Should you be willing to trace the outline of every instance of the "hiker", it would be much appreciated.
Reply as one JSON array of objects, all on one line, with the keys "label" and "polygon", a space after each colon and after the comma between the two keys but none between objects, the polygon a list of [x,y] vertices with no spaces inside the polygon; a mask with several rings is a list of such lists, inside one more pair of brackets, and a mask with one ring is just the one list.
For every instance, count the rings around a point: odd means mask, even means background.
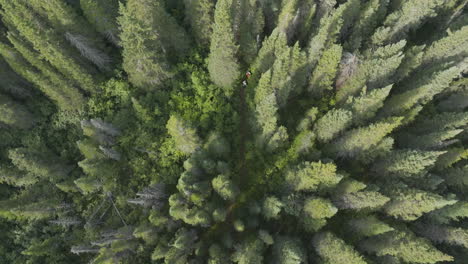
[{"label": "hiker", "polygon": [[246,77],[248,80],[251,76],[251,73],[249,69],[246,73]]},{"label": "hiker", "polygon": [[243,80],[242,84],[245,88],[247,85],[247,81],[245,80]]}]

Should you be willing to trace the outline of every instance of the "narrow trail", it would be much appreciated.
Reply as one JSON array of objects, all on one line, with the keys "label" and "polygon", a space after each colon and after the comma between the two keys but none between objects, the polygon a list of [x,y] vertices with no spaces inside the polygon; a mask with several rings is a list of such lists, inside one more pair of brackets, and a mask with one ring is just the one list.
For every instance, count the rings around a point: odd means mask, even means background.
[{"label": "narrow trail", "polygon": [[237,171],[237,175],[234,175],[234,180],[238,185],[241,191],[241,193],[237,198],[227,209],[226,221],[221,222],[217,223],[210,227],[204,238],[205,239],[215,236],[220,232],[232,224],[234,215],[236,210],[239,206],[243,204],[245,196],[241,194],[246,192],[241,190],[249,188],[245,185],[248,181],[248,171],[246,159],[247,148],[246,147],[246,143],[248,140],[249,133],[248,118],[248,110],[246,98],[246,87],[240,84],[239,93],[239,106],[238,104],[239,118],[238,133],[239,133],[237,149],[238,147],[238,167],[234,170]]},{"label": "narrow trail", "polygon": [[246,143],[248,135],[247,107],[246,98],[246,87],[242,84],[239,93],[239,113],[240,111],[239,129],[239,174],[237,177],[239,187],[244,187],[244,185],[247,181],[245,180],[248,179],[248,173],[246,161]]}]

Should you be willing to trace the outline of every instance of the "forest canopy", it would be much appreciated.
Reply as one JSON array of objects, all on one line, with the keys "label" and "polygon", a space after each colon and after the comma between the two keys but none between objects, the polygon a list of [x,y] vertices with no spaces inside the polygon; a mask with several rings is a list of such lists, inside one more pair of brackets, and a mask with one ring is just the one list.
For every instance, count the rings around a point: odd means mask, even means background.
[{"label": "forest canopy", "polygon": [[0,263],[11,264],[149,264],[414,264],[467,264],[468,253],[468,0],[0,0],[0,255]]}]

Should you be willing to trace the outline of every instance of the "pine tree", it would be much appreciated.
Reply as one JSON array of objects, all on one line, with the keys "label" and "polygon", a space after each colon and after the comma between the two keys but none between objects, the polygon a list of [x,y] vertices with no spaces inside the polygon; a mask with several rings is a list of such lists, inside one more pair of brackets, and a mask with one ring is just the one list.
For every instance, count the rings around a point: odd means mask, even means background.
[{"label": "pine tree", "polygon": [[[399,66],[404,56],[402,51],[407,42],[403,40],[397,43],[373,49],[369,49],[364,52],[358,63],[342,63],[339,75],[337,79],[336,86],[337,91],[336,96],[337,101],[343,103],[347,100],[349,96],[355,96],[365,85],[370,90],[385,87],[393,83],[395,71]],[[352,70],[346,69],[352,66],[356,68]]]},{"label": "pine tree", "polygon": [[63,163],[58,156],[57,156],[49,150],[45,149],[40,149],[16,148],[18,149],[13,149],[8,152],[8,156],[12,161],[15,166],[20,169],[38,177],[43,178],[49,179],[52,181],[56,181],[65,178],[71,170],[71,167]]},{"label": "pine tree", "polygon": [[342,178],[341,175],[336,174],[336,167],[333,163],[311,162],[302,162],[302,163],[293,168],[289,169],[285,174],[285,178],[287,182],[294,190],[299,191],[314,191],[320,188],[329,188],[334,186],[339,183]]},{"label": "pine tree", "polygon": [[390,198],[386,197],[378,192],[372,191],[361,191],[359,192],[355,192],[344,194],[338,197],[334,198],[333,203],[340,209],[348,209],[357,210],[370,209],[374,210],[380,208],[390,201]]},{"label": "pine tree", "polygon": [[275,242],[272,249],[273,253],[273,258],[276,262],[274,263],[283,264],[303,264],[307,263],[307,256],[305,248],[301,240],[295,238],[280,236],[275,238]]},{"label": "pine tree", "polygon": [[467,53],[465,49],[462,48],[468,44],[468,40],[467,36],[468,32],[468,26],[464,26],[463,28],[452,33],[453,32],[448,31],[448,35],[445,37],[432,43],[431,45],[427,47],[422,58],[421,64],[426,65],[430,63],[446,61],[455,57],[463,57],[467,55]]},{"label": "pine tree", "polygon": [[378,45],[393,43],[405,38],[408,32],[419,27],[427,19],[436,15],[435,10],[442,5],[444,1],[437,0],[423,1],[425,0],[409,1],[405,0],[403,1],[399,1],[400,4],[396,10],[387,16],[382,26],[378,28],[372,37],[372,43]]},{"label": "pine tree", "polygon": [[239,189],[237,187],[233,182],[227,175],[220,175],[218,176],[212,180],[212,184],[213,188],[223,199],[233,201],[239,193]]},{"label": "pine tree", "polygon": [[55,29],[57,31],[64,35],[65,39],[69,42],[70,45],[77,49],[82,56],[94,64],[100,69],[105,71],[110,69],[110,65],[111,59],[106,52],[103,40],[97,33],[91,25],[71,7],[62,1],[58,0],[51,0],[46,3],[35,0],[27,1],[29,6],[36,12],[44,17],[46,17],[48,21]]},{"label": "pine tree", "polygon": [[234,33],[239,44],[239,48],[242,52],[241,57],[243,61],[249,64],[253,62],[257,54],[264,25],[264,17],[259,5],[258,1],[252,0],[242,0],[233,2],[234,14]]},{"label": "pine tree", "polygon": [[457,190],[461,190],[464,191],[468,189],[468,178],[466,177],[468,172],[468,165],[467,165],[463,167],[456,167],[450,168],[444,171],[443,172],[443,177],[448,185],[451,186]]},{"label": "pine tree", "polygon": [[[10,63],[16,63],[12,61],[19,63],[16,67],[24,67],[23,72],[32,82],[37,84],[39,87],[47,96],[56,101],[59,107],[63,109],[77,109],[81,108],[84,102],[83,96],[79,90],[79,84],[67,78],[46,61],[41,58],[40,54],[31,47],[28,42],[13,33],[8,32],[8,38],[15,48],[21,55],[17,54],[17,59],[12,59]],[[22,59],[18,58],[22,56],[31,66],[26,64]]]},{"label": "pine tree", "polygon": [[380,220],[374,216],[367,216],[365,217],[355,218],[348,221],[347,225],[350,231],[354,233],[360,237],[370,237],[382,234],[388,232],[395,230],[390,226],[384,222]]},{"label": "pine tree", "polygon": [[204,46],[209,45],[213,31],[213,27],[215,6],[215,1],[211,0],[184,0],[185,7],[186,17],[190,25],[194,35],[199,45]]},{"label": "pine tree", "polygon": [[22,187],[30,186],[38,182],[38,178],[34,175],[25,173],[25,172],[18,169],[13,166],[2,165],[0,168],[0,182],[5,183],[11,186],[15,186]]},{"label": "pine tree", "polygon": [[389,3],[389,0],[371,0],[366,3],[358,17],[356,24],[353,29],[348,41],[346,45],[350,51],[354,51],[359,49],[363,44],[367,44],[366,41],[371,35],[375,29],[381,22],[385,17]]},{"label": "pine tree", "polygon": [[465,130],[461,129],[456,129],[454,130],[450,130],[437,132],[433,132],[428,134],[418,135],[405,135],[401,137],[401,143],[410,148],[417,149],[427,150],[434,149],[439,149],[444,148],[458,141],[454,138]]},{"label": "pine tree", "polygon": [[233,255],[232,254],[232,259],[234,263],[242,264],[246,264],[263,263],[263,252],[265,248],[264,243],[259,239],[251,236],[247,238],[240,244],[235,246],[235,251]]},{"label": "pine tree", "polygon": [[423,77],[424,83],[406,91],[392,96],[389,99],[385,104],[382,110],[382,115],[387,116],[401,114],[419,104],[423,104],[423,105],[433,98],[436,95],[441,92],[448,87],[451,82],[459,73],[459,66],[454,66],[444,70],[438,72],[427,79]]},{"label": "pine tree", "polygon": [[[126,5],[120,7],[121,16],[117,19],[122,30],[121,37],[121,44],[123,48],[122,54],[123,58],[123,68],[129,75],[129,80],[137,87],[150,90],[173,75],[169,65],[169,51],[165,45],[172,45],[179,46],[175,42],[178,36],[184,33],[174,34],[175,39],[168,42],[169,35],[164,37],[164,35],[172,34],[168,31],[164,32],[167,28],[162,28],[164,24],[160,24],[162,20],[168,17],[163,8],[161,1],[141,1],[129,0]],[[167,23],[171,24],[176,23],[171,19]],[[181,42],[179,47],[183,47],[185,43]]]},{"label": "pine tree", "polygon": [[458,222],[463,219],[468,217],[468,202],[462,201],[460,201],[454,204],[450,205],[449,205],[437,210],[431,212],[428,216],[430,219],[442,224],[448,224],[453,221],[454,222]]},{"label": "pine tree", "polygon": [[325,263],[348,264],[364,264],[366,263],[362,257],[358,252],[353,249],[353,247],[347,244],[341,239],[337,237],[333,234],[329,232],[319,233],[314,236],[312,244],[315,250],[320,257]]},{"label": "pine tree", "polygon": [[370,120],[374,117],[379,109],[384,105],[384,101],[389,94],[392,87],[392,84],[384,88],[367,91],[365,86],[361,93],[359,97],[352,97],[348,98],[346,102],[342,107],[349,110],[353,113],[352,114],[353,123],[356,124],[361,125]]},{"label": "pine tree", "polygon": [[434,225],[432,224],[422,224],[417,226],[417,232],[422,235],[437,243],[446,243],[450,245],[454,245],[461,246],[468,249],[468,230],[461,228]]},{"label": "pine tree", "polygon": [[109,41],[118,46],[120,41],[119,38],[119,31],[117,21],[117,17],[119,13],[119,7],[117,2],[112,0],[100,0],[96,1],[92,0],[80,0],[80,6],[83,11],[84,15],[87,19],[96,29],[100,33],[106,37]]},{"label": "pine tree", "polygon": [[36,122],[34,115],[23,105],[19,103],[14,101],[13,99],[6,95],[0,93],[0,122],[9,126],[21,129],[27,129],[32,127]]},{"label": "pine tree", "polygon": [[338,210],[332,203],[332,202],[326,199],[320,198],[309,198],[305,201],[303,211],[304,211],[306,215],[314,219],[320,219],[329,218],[336,214]]},{"label": "pine tree", "polygon": [[[374,124],[372,124],[366,127],[358,128],[349,131],[339,138],[330,143],[327,147],[327,152],[331,155],[337,157],[345,157],[349,158],[357,156],[363,152],[375,146],[387,135],[400,124],[402,118],[391,118]],[[363,142],[367,142],[364,145]]]},{"label": "pine tree", "polygon": [[184,153],[188,154],[193,153],[196,149],[200,147],[200,140],[197,135],[195,130],[187,125],[180,118],[175,116],[171,116],[166,126],[170,135],[171,135],[176,143],[177,148]]},{"label": "pine tree", "polygon": [[438,157],[445,152],[435,151],[404,150],[398,150],[390,153],[390,155],[373,165],[373,171],[380,176],[386,177],[390,176],[402,178],[419,177],[424,176],[428,169],[430,169],[435,163]]},{"label": "pine tree", "polygon": [[234,82],[238,77],[240,73],[240,65],[236,58],[239,47],[235,40],[233,27],[234,27],[232,14],[233,0],[221,0],[216,3],[214,18],[213,34],[211,39],[210,54],[208,58],[208,68],[211,78],[216,85],[224,88],[226,94],[230,94],[232,91]]},{"label": "pine tree", "polygon": [[267,219],[278,219],[280,215],[279,215],[282,209],[283,205],[281,201],[277,198],[274,196],[269,196],[264,199],[262,207],[262,212],[263,216]]},{"label": "pine tree", "polygon": [[458,112],[444,112],[429,116],[421,116],[413,123],[411,128],[408,129],[415,134],[422,134],[429,131],[441,131],[452,130],[462,128],[468,124],[468,113],[464,112],[456,113]]},{"label": "pine tree", "polygon": [[392,231],[393,232],[388,232],[381,235],[372,237],[362,242],[361,247],[367,252],[375,254],[378,256],[383,256],[387,255],[394,256],[406,262],[413,263],[429,263],[433,264],[442,261],[452,261],[453,257],[445,254],[438,250],[425,239],[420,238],[408,232]]},{"label": "pine tree", "polygon": [[348,128],[351,124],[353,116],[351,112],[347,110],[341,109],[332,109],[319,119],[314,126],[314,132],[318,140],[322,142],[328,142],[333,139]]},{"label": "pine tree", "polygon": [[425,214],[434,210],[442,208],[449,205],[455,204],[458,201],[451,199],[446,199],[438,194],[426,192],[421,190],[408,188],[406,189],[399,189],[392,192],[389,196],[391,197],[391,201],[387,203],[384,209],[388,215],[407,221],[413,221]]},{"label": "pine tree", "polygon": [[342,46],[335,44],[328,48],[323,51],[322,55],[318,61],[310,79],[309,84],[308,90],[316,97],[322,96],[325,91],[333,89],[332,85],[334,81],[342,55]]},{"label": "pine tree", "polygon": [[44,57],[48,61],[65,76],[68,76],[79,84],[82,89],[93,92],[95,88],[95,84],[99,77],[93,67],[88,64],[80,57],[76,57],[76,52],[71,49],[70,44],[66,44],[63,36],[52,30],[47,30],[48,25],[39,15],[24,4],[19,2],[3,1],[1,3],[4,10],[5,18],[9,23],[13,27],[27,40],[32,43],[34,49],[40,52]]},{"label": "pine tree", "polygon": [[468,90],[464,91],[462,91],[454,93],[448,97],[444,100],[443,100],[437,105],[440,110],[445,111],[458,111],[462,110],[467,107],[468,107]]}]

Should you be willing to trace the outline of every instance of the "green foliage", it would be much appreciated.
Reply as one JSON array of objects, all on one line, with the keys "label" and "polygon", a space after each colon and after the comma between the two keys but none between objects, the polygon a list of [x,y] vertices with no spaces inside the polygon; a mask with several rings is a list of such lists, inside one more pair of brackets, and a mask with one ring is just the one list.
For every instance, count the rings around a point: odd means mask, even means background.
[{"label": "green foliage", "polygon": [[176,143],[177,148],[184,153],[188,154],[193,153],[196,149],[200,147],[199,139],[194,129],[186,125],[183,120],[175,116],[171,116],[167,124],[168,133],[171,135]]},{"label": "green foliage", "polygon": [[344,241],[337,237],[333,234],[329,232],[324,233],[319,233],[314,236],[313,241],[313,245],[317,253],[320,257],[325,263],[334,263],[338,264],[342,263],[357,264],[364,264],[366,263],[357,251],[354,250],[352,246],[347,245]]},{"label": "green foliage", "polygon": [[417,219],[424,214],[443,207],[449,205],[455,204],[457,202],[456,200],[448,199],[436,194],[415,189],[404,189],[402,190],[396,190],[391,193],[392,200],[386,205],[384,209],[387,214],[396,218],[402,219],[408,221],[412,221]]},{"label": "green foliage", "polygon": [[468,258],[467,219],[468,105],[466,0],[322,0],[318,1],[300,0],[94,0],[0,0],[0,223],[0,263],[25,264],[59,263],[186,264],[262,263],[283,264],[362,264],[465,263]]},{"label": "green foliage", "polygon": [[307,255],[304,246],[300,240],[289,237],[277,237],[273,246],[273,258],[280,264],[299,264],[307,262]]},{"label": "green foliage", "polygon": [[273,196],[271,196],[264,199],[262,207],[262,213],[266,219],[278,219],[283,206],[283,203],[277,198]]},{"label": "green foliage", "polygon": [[302,162],[301,164],[295,167],[288,170],[285,175],[286,182],[291,185],[292,188],[297,191],[314,191],[320,188],[330,188],[334,186],[339,183],[342,178],[341,175],[336,174],[336,167],[333,163],[311,162]]},{"label": "green foliage", "polygon": [[398,231],[391,231],[393,232],[388,232],[381,235],[370,238],[362,242],[362,247],[365,251],[374,253],[378,256],[383,256],[387,255],[394,256],[406,262],[415,263],[436,263],[440,261],[453,261],[452,257],[445,254],[435,248],[425,239],[417,237],[410,233]]},{"label": "green foliage", "polygon": [[15,128],[26,129],[30,128],[34,125],[35,121],[35,117],[23,105],[19,104],[7,96],[2,94],[0,100],[0,122]]},{"label": "green foliage", "polygon": [[238,61],[235,56],[237,54],[239,47],[235,40],[233,35],[234,19],[232,12],[233,6],[233,0],[221,0],[216,3],[214,18],[213,33],[211,39],[210,54],[208,58],[208,68],[211,78],[216,85],[224,88],[226,94],[230,95],[234,89],[233,85],[240,73],[240,66]]}]

